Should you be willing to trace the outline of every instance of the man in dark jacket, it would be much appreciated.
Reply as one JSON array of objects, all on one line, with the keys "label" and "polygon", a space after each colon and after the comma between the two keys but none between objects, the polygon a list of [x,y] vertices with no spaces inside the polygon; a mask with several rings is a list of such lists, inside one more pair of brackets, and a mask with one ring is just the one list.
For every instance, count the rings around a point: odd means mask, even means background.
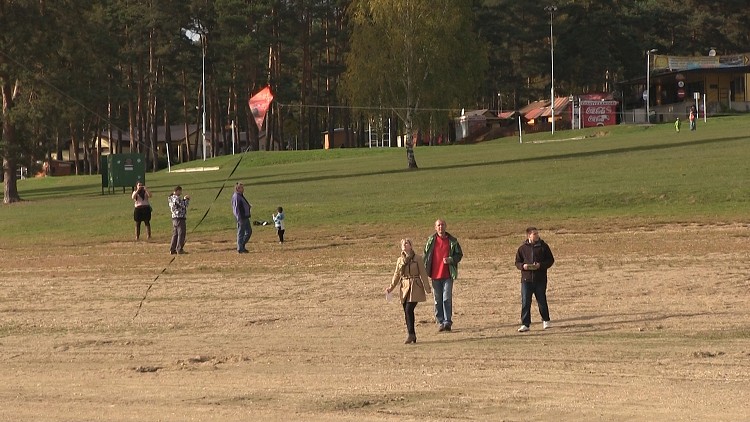
[{"label": "man in dark jacket", "polygon": [[551,328],[546,294],[547,282],[547,271],[554,263],[554,257],[550,248],[539,236],[537,228],[529,226],[526,230],[527,239],[518,249],[515,259],[515,265],[521,272],[521,316],[522,324],[518,331],[523,332],[529,331],[531,323],[531,305],[532,295],[535,296],[543,323],[543,329]]},{"label": "man in dark jacket", "polygon": [[248,202],[244,196],[244,185],[238,181],[235,186],[235,191],[232,197],[232,205],[233,213],[237,221],[237,249],[238,253],[248,253],[246,245],[252,234],[252,229],[250,223],[251,211],[252,205]]}]

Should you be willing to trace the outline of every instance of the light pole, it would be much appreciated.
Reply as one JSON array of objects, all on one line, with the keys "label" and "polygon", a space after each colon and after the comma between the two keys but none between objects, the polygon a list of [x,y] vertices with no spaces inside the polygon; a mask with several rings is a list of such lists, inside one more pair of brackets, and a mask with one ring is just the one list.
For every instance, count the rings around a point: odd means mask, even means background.
[{"label": "light pole", "polygon": [[547,6],[543,9],[550,13],[550,36],[551,58],[551,133],[554,134],[555,128],[555,122],[554,107],[555,103],[554,84],[554,52],[553,29],[553,23],[554,13],[558,8],[552,4],[551,6]]},{"label": "light pole", "polygon": [[203,161],[205,161],[207,152],[206,151],[207,147],[206,132],[206,74],[205,70],[206,50],[207,49],[206,42],[206,32],[203,26],[199,23],[195,23],[194,29],[188,29],[184,30],[184,35],[194,43],[200,43],[202,51],[202,131],[203,153]]},{"label": "light pole", "polygon": [[206,151],[207,147],[206,134],[206,82],[205,65],[206,47],[206,43],[205,34],[201,32],[200,37],[202,49],[202,103],[203,101],[202,110],[202,130],[203,152],[203,161],[207,160],[206,159]]},{"label": "light pole", "polygon": [[646,101],[646,118],[647,122],[645,123],[650,123],[650,55],[658,51],[657,49],[651,49],[647,51],[647,60],[646,83],[646,91],[644,96]]}]

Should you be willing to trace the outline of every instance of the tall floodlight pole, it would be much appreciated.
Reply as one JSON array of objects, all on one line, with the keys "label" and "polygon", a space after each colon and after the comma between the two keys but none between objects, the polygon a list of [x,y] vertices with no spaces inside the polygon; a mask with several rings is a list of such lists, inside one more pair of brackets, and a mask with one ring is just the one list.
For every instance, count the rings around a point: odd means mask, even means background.
[{"label": "tall floodlight pole", "polygon": [[554,13],[558,8],[553,5],[545,7],[545,11],[550,12],[550,36],[551,58],[551,133],[554,134],[555,128],[555,120],[554,107],[555,103],[554,84],[554,52],[553,29],[553,23]]},{"label": "tall floodlight pole", "polygon": [[657,49],[646,50],[647,56],[646,85],[646,89],[645,93],[644,98],[646,102],[646,123],[650,123],[650,55],[658,51]]},{"label": "tall floodlight pole", "polygon": [[191,40],[195,44],[200,43],[202,52],[202,107],[203,111],[202,116],[202,126],[203,158],[204,162],[206,159],[207,150],[206,129],[206,74],[205,69],[207,45],[206,40],[206,32],[203,26],[199,23],[195,21],[193,28],[183,30],[185,36]]}]

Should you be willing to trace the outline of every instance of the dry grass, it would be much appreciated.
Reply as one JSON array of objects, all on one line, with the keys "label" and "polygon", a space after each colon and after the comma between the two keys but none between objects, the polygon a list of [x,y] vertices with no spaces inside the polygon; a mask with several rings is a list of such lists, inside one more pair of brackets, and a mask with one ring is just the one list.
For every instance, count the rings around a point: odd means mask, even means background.
[{"label": "dry grass", "polygon": [[[750,415],[750,309],[747,292],[750,282],[750,228],[742,223],[651,226],[621,221],[614,227],[602,223],[585,228],[569,222],[541,229],[558,260],[551,274],[549,296],[554,328],[543,332],[534,307],[532,332],[518,335],[519,278],[511,260],[524,235],[516,224],[504,223],[472,227],[449,227],[459,239],[466,253],[455,290],[454,332],[438,333],[431,321],[431,305],[417,306],[417,345],[404,345],[403,314],[398,304],[385,302],[383,292],[395,264],[398,239],[407,235],[422,246],[430,227],[368,227],[346,233],[288,231],[289,243],[278,245],[272,229],[255,231],[248,255],[237,255],[230,236],[188,235],[189,254],[170,259],[167,235],[157,231],[153,242],[78,245],[40,249],[4,246],[0,253],[0,353],[4,381],[0,389],[0,420],[217,421],[350,421],[541,420],[568,421],[700,420],[737,421]],[[138,314],[134,316],[149,284],[153,284]]]}]

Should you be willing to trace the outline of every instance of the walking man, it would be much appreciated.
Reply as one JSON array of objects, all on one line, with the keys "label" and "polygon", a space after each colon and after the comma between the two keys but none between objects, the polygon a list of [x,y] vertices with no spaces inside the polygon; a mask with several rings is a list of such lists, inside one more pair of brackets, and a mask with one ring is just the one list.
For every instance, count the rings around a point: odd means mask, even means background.
[{"label": "walking man", "polygon": [[431,280],[435,304],[435,317],[440,331],[451,331],[452,323],[452,293],[454,280],[457,279],[458,265],[463,256],[461,247],[457,239],[446,231],[447,225],[444,219],[438,219],[435,223],[435,233],[428,238],[424,250],[424,257],[425,267]]},{"label": "walking man", "polygon": [[232,203],[233,213],[237,222],[237,252],[241,254],[250,252],[246,249],[246,245],[252,234],[252,230],[250,222],[251,212],[252,205],[248,202],[244,196],[244,185],[238,181],[235,186],[235,191],[232,197]]},{"label": "walking man", "polygon": [[528,227],[526,231],[527,239],[518,249],[515,259],[515,265],[521,272],[521,318],[522,324],[517,332],[524,332],[529,331],[531,323],[531,305],[532,295],[536,297],[538,308],[543,321],[543,329],[551,328],[546,294],[547,282],[547,271],[554,263],[554,257],[550,248],[540,237],[536,227]]}]

